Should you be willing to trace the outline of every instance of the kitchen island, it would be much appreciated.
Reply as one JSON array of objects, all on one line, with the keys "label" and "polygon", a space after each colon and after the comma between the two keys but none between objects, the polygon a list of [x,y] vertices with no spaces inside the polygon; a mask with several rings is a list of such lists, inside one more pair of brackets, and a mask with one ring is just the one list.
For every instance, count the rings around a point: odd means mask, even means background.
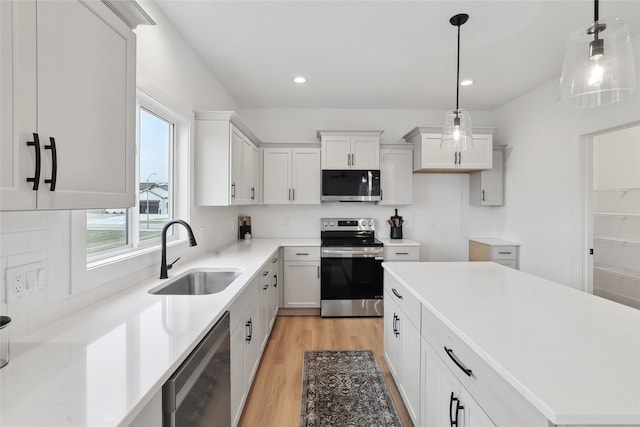
[{"label": "kitchen island", "polygon": [[[490,262],[453,262],[449,263],[385,263],[385,311],[385,355],[405,400],[412,409],[416,424],[427,426],[450,422],[450,418],[463,417],[462,425],[504,426],[525,425],[640,425],[640,311],[546,280]],[[420,344],[400,345],[401,337],[413,331]],[[413,357],[419,346],[420,358]]]}]

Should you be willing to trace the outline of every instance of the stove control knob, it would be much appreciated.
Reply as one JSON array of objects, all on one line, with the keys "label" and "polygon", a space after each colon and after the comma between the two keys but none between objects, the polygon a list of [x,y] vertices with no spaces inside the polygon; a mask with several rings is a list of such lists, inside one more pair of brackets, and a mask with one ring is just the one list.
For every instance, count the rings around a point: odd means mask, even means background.
[{"label": "stove control knob", "polygon": [[336,224],[332,221],[328,223],[330,224],[329,225],[332,227]]},{"label": "stove control knob", "polygon": [[360,223],[362,227],[366,227],[367,223],[368,222],[364,219],[362,219],[361,218]]},{"label": "stove control knob", "polygon": [[374,225],[374,220],[372,219],[369,220],[369,225],[373,227]]},{"label": "stove control knob", "polygon": [[328,222],[327,221],[323,221],[322,223],[323,227],[324,227],[328,226]]}]

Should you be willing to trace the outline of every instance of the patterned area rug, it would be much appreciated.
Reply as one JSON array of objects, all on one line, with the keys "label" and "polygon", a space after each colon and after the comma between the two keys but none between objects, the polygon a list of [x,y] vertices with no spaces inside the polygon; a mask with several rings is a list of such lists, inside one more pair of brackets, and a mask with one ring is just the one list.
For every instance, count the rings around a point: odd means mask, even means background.
[{"label": "patterned area rug", "polygon": [[401,422],[373,353],[370,349],[358,351],[305,351],[304,358],[300,427],[402,427]]}]

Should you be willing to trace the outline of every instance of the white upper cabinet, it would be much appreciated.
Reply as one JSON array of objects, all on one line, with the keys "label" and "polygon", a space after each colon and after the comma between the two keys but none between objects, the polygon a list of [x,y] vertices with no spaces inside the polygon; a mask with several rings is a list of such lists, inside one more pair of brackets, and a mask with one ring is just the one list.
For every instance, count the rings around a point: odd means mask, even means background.
[{"label": "white upper cabinet", "polygon": [[135,36],[131,29],[102,2],[2,1],[0,5],[1,66],[0,97],[1,101],[0,144],[1,155],[0,194],[0,210],[109,208],[134,206],[135,200]]},{"label": "white upper cabinet", "polygon": [[412,150],[405,148],[384,148],[380,150],[380,168],[382,199],[379,204],[388,205],[408,205],[412,204],[413,187],[412,160]]},{"label": "white upper cabinet", "polygon": [[478,206],[500,206],[504,205],[504,184],[505,162],[505,145],[495,145],[493,149],[493,160],[491,169],[475,172],[470,174],[470,204]]},{"label": "white upper cabinet", "polygon": [[403,137],[408,143],[412,143],[414,148],[414,161],[413,168],[414,172],[467,172],[492,168],[492,156],[493,136],[489,133],[485,133],[478,128],[478,132],[473,134],[473,149],[459,152],[451,152],[440,148],[441,134],[432,132],[432,128],[416,127]]},{"label": "white upper cabinet", "polygon": [[264,148],[263,153],[263,204],[320,204],[320,149],[314,148]]},{"label": "white upper cabinet", "polygon": [[380,136],[383,131],[348,132],[338,131],[318,131],[317,134],[321,141],[321,169],[370,169],[375,170],[380,169],[379,151],[380,147]]},{"label": "white upper cabinet", "polygon": [[258,149],[255,143],[257,139],[251,132],[233,112],[197,112],[195,124],[194,191],[196,204],[202,206],[223,206],[249,204],[257,204],[259,199],[258,194]]}]

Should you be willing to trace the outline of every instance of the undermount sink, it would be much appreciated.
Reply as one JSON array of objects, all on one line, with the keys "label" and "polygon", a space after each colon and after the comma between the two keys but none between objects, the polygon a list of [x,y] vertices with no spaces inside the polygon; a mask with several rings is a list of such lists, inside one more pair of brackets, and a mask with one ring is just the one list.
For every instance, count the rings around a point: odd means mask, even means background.
[{"label": "undermount sink", "polygon": [[148,293],[160,295],[201,295],[218,293],[226,289],[242,272],[242,270],[236,269],[208,269],[204,270],[197,270],[189,271],[177,277],[172,279],[167,283],[156,287],[150,290]]}]

